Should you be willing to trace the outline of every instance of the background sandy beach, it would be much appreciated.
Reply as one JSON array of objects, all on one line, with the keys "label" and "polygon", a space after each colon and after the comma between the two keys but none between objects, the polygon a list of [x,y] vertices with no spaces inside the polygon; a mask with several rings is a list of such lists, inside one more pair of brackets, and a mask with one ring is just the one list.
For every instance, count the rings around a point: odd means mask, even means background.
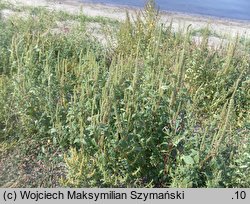
[{"label": "background sandy beach", "polygon": [[[250,36],[250,21],[242,21],[226,19],[221,19],[213,17],[208,17],[193,15],[179,13],[173,12],[167,12],[163,11],[165,12],[161,12],[161,20],[163,23],[170,22],[173,18],[173,27],[176,29],[180,28],[184,28],[191,24],[193,29],[198,29],[206,27],[208,24],[210,30],[220,35],[228,35],[234,36],[238,33],[240,36],[244,35],[248,37]],[[82,12],[86,15],[94,17],[95,16],[99,16],[106,17],[118,20],[124,20],[126,17],[126,10],[133,16],[139,9],[124,7],[106,5],[100,4],[82,3],[78,1],[74,0],[19,0],[11,0],[8,2],[15,4],[30,6],[39,6],[48,7],[49,9],[60,10],[75,14]]]}]

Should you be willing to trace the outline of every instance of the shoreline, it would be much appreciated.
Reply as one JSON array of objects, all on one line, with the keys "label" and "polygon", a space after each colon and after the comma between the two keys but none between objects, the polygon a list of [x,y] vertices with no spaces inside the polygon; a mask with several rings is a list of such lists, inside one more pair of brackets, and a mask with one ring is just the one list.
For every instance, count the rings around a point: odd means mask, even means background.
[{"label": "shoreline", "polygon": [[[192,29],[200,29],[204,28],[208,26],[210,30],[220,35],[229,35],[235,37],[236,35],[250,37],[250,21],[236,20],[232,19],[222,18],[211,16],[207,16],[195,14],[184,13],[168,11],[159,10],[160,18],[160,22],[164,23],[168,23],[172,20],[174,30],[177,30],[181,28],[185,29],[187,26],[191,25]],[[42,6],[54,10],[60,10],[74,14],[80,13],[80,12],[88,16],[95,17],[100,16],[110,18],[115,20],[122,21],[126,19],[126,12],[128,11],[131,16],[135,16],[137,12],[141,11],[143,8],[132,7],[128,6],[113,5],[109,5],[100,3],[91,3],[81,2],[77,0],[11,0],[7,2],[15,5],[34,6]]]},{"label": "shoreline", "polygon": [[[220,21],[229,22],[241,23],[250,24],[250,20],[240,19],[224,17],[221,17],[210,15],[201,14],[188,12],[183,12],[171,10],[167,10],[159,9],[160,13],[163,15],[174,15],[182,17],[199,18],[206,20],[208,19],[212,20],[216,20]],[[107,6],[113,8],[118,8],[130,10],[141,10],[144,8],[142,7],[129,5],[113,4],[103,3],[99,3],[83,2],[79,0],[71,0],[72,3],[75,2],[82,4],[90,5],[94,5]],[[69,3],[70,5],[70,0],[61,0],[61,2]],[[158,7],[155,8],[158,9]]]}]

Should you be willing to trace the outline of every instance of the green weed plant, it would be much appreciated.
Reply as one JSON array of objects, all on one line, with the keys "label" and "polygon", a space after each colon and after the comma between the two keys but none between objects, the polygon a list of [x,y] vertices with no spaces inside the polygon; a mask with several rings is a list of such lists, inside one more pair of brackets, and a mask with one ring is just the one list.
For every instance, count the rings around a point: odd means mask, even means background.
[{"label": "green weed plant", "polygon": [[[33,140],[42,145],[45,140],[64,151],[67,174],[61,181],[61,186],[77,187],[249,187],[250,183],[250,69],[249,46],[242,47],[239,39],[232,40],[227,46],[217,48],[208,46],[208,32],[202,32],[202,42],[197,44],[192,41],[192,29],[188,28],[183,32],[173,32],[171,23],[167,25],[159,23],[159,14],[150,0],[145,9],[132,18],[128,13],[126,21],[119,23],[118,33],[114,33],[117,42],[108,49],[101,44],[90,40],[82,31],[88,18],[74,17],[83,22],[82,27],[67,33],[54,34],[49,31],[55,27],[57,20],[64,16],[40,8],[31,10],[31,14],[27,19],[15,18],[0,20],[0,142]],[[43,145],[40,151],[45,151]]]}]

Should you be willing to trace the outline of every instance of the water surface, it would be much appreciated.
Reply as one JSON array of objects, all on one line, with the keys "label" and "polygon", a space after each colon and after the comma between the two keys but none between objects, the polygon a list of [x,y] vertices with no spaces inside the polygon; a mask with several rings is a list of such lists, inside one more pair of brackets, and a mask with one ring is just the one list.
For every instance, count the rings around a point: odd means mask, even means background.
[{"label": "water surface", "polygon": [[[250,0],[156,0],[157,5],[161,10],[181,12],[193,14],[205,15],[217,17],[222,18],[226,18],[242,20],[250,20]],[[123,5],[139,7],[143,7],[145,3],[145,0],[81,0],[84,2],[101,3],[119,5]]]}]

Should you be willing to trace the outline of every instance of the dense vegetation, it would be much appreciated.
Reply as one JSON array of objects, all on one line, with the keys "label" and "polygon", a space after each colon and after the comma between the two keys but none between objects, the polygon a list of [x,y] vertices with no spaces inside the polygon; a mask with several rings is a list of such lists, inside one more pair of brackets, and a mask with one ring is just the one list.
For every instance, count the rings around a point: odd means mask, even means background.
[{"label": "dense vegetation", "polygon": [[[54,165],[65,163],[67,172],[62,177],[58,185],[73,187],[250,187],[250,48],[248,39],[236,38],[225,45],[214,47],[208,46],[209,30],[204,29],[201,43],[195,43],[192,39],[193,30],[189,28],[179,32],[173,32],[171,24],[163,25],[158,22],[158,15],[151,1],[135,21],[129,18],[124,22],[120,23],[100,18],[90,18],[83,15],[71,15],[61,12],[48,11],[42,8],[25,8],[28,15],[22,18],[13,17],[0,20],[0,160],[6,160],[10,154],[17,154],[14,160],[22,161],[28,158],[29,162],[46,160]],[[95,22],[105,25],[110,24],[119,30],[113,33],[114,41],[104,45],[84,34],[87,22]],[[73,20],[81,23],[69,32],[52,33],[57,21]],[[41,180],[37,177],[36,184],[25,184],[25,187],[43,186],[51,187],[53,182]],[[1,8],[9,6],[1,2]]]}]

